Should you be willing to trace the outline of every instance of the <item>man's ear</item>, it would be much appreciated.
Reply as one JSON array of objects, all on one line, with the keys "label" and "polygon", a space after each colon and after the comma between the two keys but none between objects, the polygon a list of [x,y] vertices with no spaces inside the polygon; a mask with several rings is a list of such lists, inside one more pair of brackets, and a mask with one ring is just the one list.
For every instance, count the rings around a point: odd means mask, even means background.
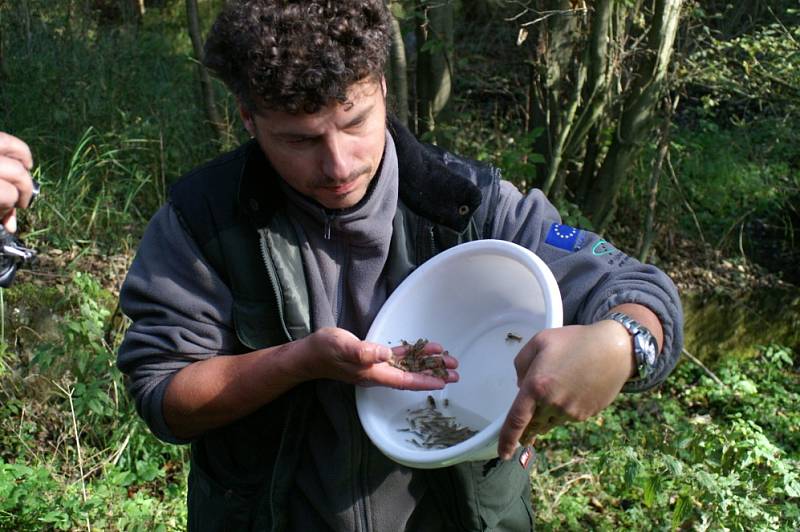
[{"label": "man's ear", "polygon": [[386,79],[384,75],[382,75],[381,78],[381,85],[384,98],[386,98],[388,92]]},{"label": "man's ear", "polygon": [[255,127],[253,114],[244,103],[239,100],[238,105],[239,113],[245,128],[252,137],[256,137],[256,131]]}]

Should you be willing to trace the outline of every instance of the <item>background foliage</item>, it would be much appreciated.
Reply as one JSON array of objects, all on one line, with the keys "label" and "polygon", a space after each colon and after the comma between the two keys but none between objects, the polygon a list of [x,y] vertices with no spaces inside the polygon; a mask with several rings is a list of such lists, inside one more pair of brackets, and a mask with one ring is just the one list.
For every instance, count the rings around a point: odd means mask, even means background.
[{"label": "background foliage", "polygon": [[[649,211],[655,212],[653,261],[669,271],[702,310],[705,336],[692,334],[688,350],[702,352],[708,371],[685,359],[664,387],[654,394],[624,398],[595,419],[556,430],[538,442],[534,496],[539,529],[669,529],[794,530],[800,527],[798,473],[800,434],[797,336],[772,334],[800,322],[797,226],[800,201],[800,148],[798,122],[800,16],[793,1],[716,2],[685,2],[664,95],[674,110],[659,100],[637,156],[630,160],[617,196],[615,221],[606,227],[607,238],[635,251]],[[158,443],[141,423],[113,363],[125,322],[116,306],[116,293],[146,221],[165,198],[168,184],[192,167],[235,145],[243,136],[232,100],[217,82],[212,86],[225,134],[208,125],[186,22],[185,3],[178,0],[149,1],[142,17],[123,0],[0,0],[0,128],[26,139],[33,148],[43,192],[36,209],[21,215],[26,241],[40,250],[41,264],[0,297],[0,530],[80,529],[183,530],[185,522],[186,450]],[[536,29],[558,26],[558,17],[581,17],[575,37],[562,42],[578,55],[592,23],[593,3],[474,0],[436,2],[393,1],[408,62],[410,113],[418,110],[418,65],[416,53],[447,54],[452,87],[448,101],[421,134],[460,153],[496,164],[523,190],[542,184],[553,155],[542,147],[553,126],[531,119],[531,64],[537,57]],[[758,311],[758,298],[742,297],[745,292],[771,298],[779,287],[785,304],[765,318],[790,325],[775,330],[759,324],[763,338],[739,337],[728,306],[745,300]],[[626,61],[647,54],[635,41],[645,35],[656,2],[619,1],[620,22],[629,25]],[[585,210],[574,180],[564,179],[563,193],[556,200],[567,223],[595,228],[598,220]],[[452,10],[452,41],[430,33],[423,42],[417,28],[425,9],[442,4]],[[635,70],[621,65],[607,108],[612,118]],[[587,136],[601,153],[614,142],[614,124],[606,121]],[[664,130],[668,147],[654,204],[650,192]],[[199,1],[199,18],[206,29],[222,0]],[[549,24],[532,24],[527,39],[519,45],[520,25],[544,16]],[[587,153],[579,150],[562,168],[577,173]]]}]

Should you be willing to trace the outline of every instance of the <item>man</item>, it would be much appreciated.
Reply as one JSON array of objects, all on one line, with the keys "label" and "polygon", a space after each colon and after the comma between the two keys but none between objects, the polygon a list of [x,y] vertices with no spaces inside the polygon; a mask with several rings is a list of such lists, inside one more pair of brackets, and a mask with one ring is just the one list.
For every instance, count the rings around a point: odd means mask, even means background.
[{"label": "man", "polygon": [[[444,530],[526,530],[533,527],[529,474],[518,441],[570,420],[584,420],[609,404],[622,388],[644,390],[663,380],[675,364],[681,345],[682,315],[675,287],[662,272],[629,258],[593,234],[561,225],[558,214],[538,190],[524,197],[495,170],[417,142],[403,126],[387,118],[383,69],[389,45],[389,18],[382,0],[299,1],[243,0],[228,3],[213,26],[207,41],[205,62],[239,98],[242,121],[254,140],[186,175],[171,189],[169,202],[152,219],[121,292],[121,304],[132,322],[117,358],[141,414],[155,434],[166,441],[193,444],[188,499],[190,529],[437,531]],[[458,379],[456,360],[447,357],[448,377],[406,373],[386,363],[393,351],[361,340],[387,296],[415,267],[446,247],[477,238],[502,238],[532,249],[549,264],[561,286],[566,327],[542,332],[524,346],[515,361],[520,389],[501,432],[498,460],[426,471],[413,470],[390,461],[371,444],[359,424],[354,405],[354,384],[421,390],[440,388]],[[431,342],[425,350],[437,354],[445,347]]]}]

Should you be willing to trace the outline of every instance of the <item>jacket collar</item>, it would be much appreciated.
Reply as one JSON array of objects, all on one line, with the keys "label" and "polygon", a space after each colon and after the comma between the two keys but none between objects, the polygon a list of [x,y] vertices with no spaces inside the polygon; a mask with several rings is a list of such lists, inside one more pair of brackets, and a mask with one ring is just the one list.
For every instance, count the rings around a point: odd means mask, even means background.
[{"label": "jacket collar", "polygon": [[399,163],[399,193],[401,201],[418,214],[438,224],[444,225],[459,232],[463,232],[467,228],[472,217],[482,200],[482,194],[475,184],[451,171],[445,164],[443,158],[444,151],[429,145],[420,143],[406,127],[394,117],[389,117],[388,128],[394,139]]}]

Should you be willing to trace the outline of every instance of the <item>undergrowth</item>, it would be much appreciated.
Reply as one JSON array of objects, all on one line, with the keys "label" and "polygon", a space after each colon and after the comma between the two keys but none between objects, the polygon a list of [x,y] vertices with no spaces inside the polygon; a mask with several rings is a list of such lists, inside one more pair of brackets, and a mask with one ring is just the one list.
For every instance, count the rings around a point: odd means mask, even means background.
[{"label": "undergrowth", "polygon": [[185,527],[186,452],[184,448],[158,443],[139,418],[124,388],[121,375],[114,366],[115,352],[121,331],[113,296],[88,274],[76,272],[63,291],[50,292],[45,310],[56,324],[50,338],[31,338],[36,305],[25,299],[34,292],[16,287],[6,293],[6,309],[10,311],[7,342],[17,348],[3,353],[0,380],[0,530],[84,529],[137,530],[171,530]]},{"label": "undergrowth", "polygon": [[800,417],[796,407],[800,384],[792,351],[773,345],[761,348],[757,357],[746,359],[728,358],[712,368],[713,376],[685,359],[661,390],[652,394],[623,396],[599,416],[583,424],[560,427],[541,439],[533,486],[539,528],[547,530],[797,530],[800,525]]},{"label": "undergrowth", "polygon": [[[670,530],[675,528],[705,530],[796,530],[800,523],[800,419],[796,406],[800,388],[796,354],[787,348],[772,345],[760,348],[756,357],[722,359],[707,372],[684,359],[662,389],[649,394],[624,396],[603,413],[590,421],[556,429],[537,442],[538,457],[532,476],[538,530]],[[186,448],[159,443],[140,421],[114,367],[114,354],[124,325],[114,311],[114,297],[87,273],[76,273],[62,291],[51,291],[41,300],[56,319],[52,336],[30,343],[31,312],[23,309],[31,289],[17,287],[5,293],[8,343],[16,348],[5,352],[0,387],[0,530],[60,529],[179,530],[185,526]]]}]

